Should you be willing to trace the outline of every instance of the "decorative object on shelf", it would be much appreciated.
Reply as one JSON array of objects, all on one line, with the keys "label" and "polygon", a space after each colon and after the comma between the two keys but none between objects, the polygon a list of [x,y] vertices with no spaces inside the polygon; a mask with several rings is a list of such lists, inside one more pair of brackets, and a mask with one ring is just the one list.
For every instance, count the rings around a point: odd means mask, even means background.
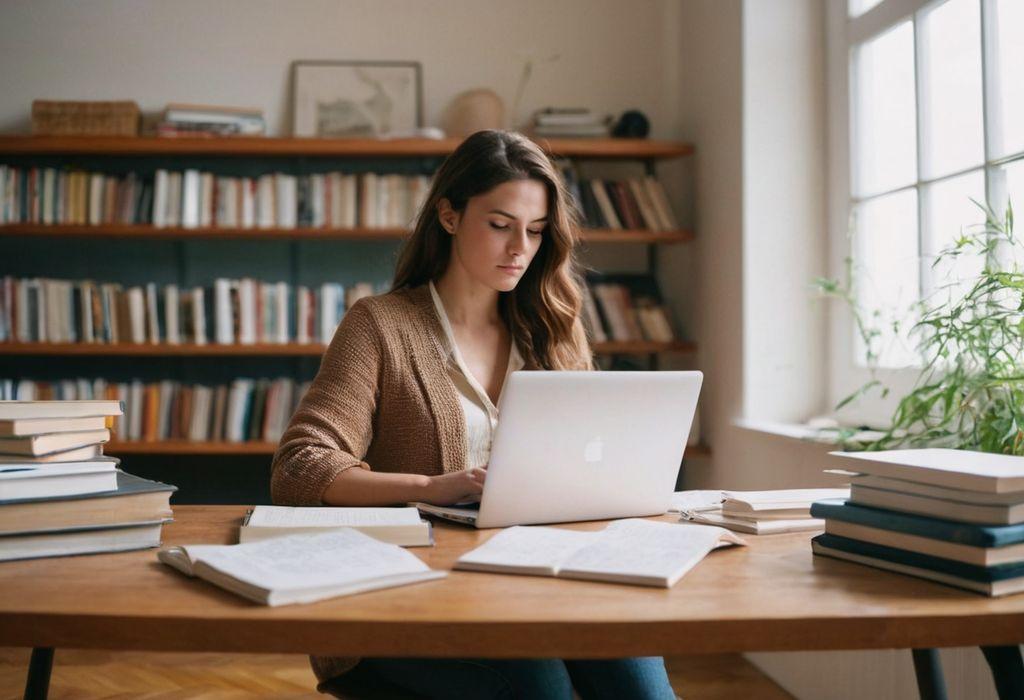
[{"label": "decorative object on shelf", "polygon": [[102,102],[78,102],[66,100],[32,100],[32,136],[139,136],[139,105],[130,101]]},{"label": "decorative object on shelf", "polygon": [[261,136],[265,134],[265,122],[262,110],[251,108],[240,108],[220,106],[171,103],[167,105],[160,121],[156,126],[156,135],[163,137],[230,136],[234,135]]},{"label": "decorative object on shelf", "polygon": [[608,138],[610,131],[610,117],[598,115],[587,108],[577,107],[548,107],[538,111],[535,115],[529,129],[533,136],[547,138]]},{"label": "decorative object on shelf", "polygon": [[637,110],[630,110],[623,113],[612,129],[611,136],[618,138],[646,138],[650,130],[650,124],[648,119],[645,114]]},{"label": "decorative object on shelf", "polygon": [[293,96],[293,135],[301,137],[342,138],[381,138],[413,135],[422,124],[422,88],[421,65],[416,62],[323,61],[296,61],[292,63]]},{"label": "decorative object on shelf", "polygon": [[460,93],[447,105],[442,118],[442,127],[446,135],[453,138],[463,138],[481,130],[505,128],[505,108],[502,99],[494,91],[484,88],[477,88]]},{"label": "decorative object on shelf", "polygon": [[524,58],[523,66],[517,86],[509,117],[513,126],[517,121],[524,94],[534,70],[534,66],[557,62],[562,57],[559,53],[542,56],[538,55],[537,49],[527,49],[519,54]]}]

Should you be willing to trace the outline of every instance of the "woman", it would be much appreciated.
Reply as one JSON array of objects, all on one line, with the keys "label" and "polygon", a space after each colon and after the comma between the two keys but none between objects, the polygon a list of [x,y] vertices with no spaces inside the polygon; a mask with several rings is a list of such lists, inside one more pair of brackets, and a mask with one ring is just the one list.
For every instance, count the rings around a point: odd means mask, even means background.
[{"label": "woman", "polygon": [[[481,494],[501,390],[508,373],[517,370],[576,370],[593,368],[591,353],[580,320],[581,297],[573,253],[577,235],[572,209],[558,174],[540,148],[519,134],[486,130],[468,137],[442,165],[399,261],[391,293],[358,301],[346,314],[324,356],[319,371],[285,433],[274,460],[271,487],[275,504],[367,506],[422,501],[446,506]],[[602,661],[521,660],[313,659],[314,670],[324,682],[360,664],[361,674],[401,683],[406,689],[429,697],[449,697],[457,687],[460,697],[569,698],[574,685],[584,697],[673,698],[661,658]]]}]

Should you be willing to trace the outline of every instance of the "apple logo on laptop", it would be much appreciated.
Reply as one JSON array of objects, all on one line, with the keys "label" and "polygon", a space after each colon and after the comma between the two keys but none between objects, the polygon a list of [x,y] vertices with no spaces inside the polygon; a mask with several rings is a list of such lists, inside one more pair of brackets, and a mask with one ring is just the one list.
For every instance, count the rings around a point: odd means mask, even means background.
[{"label": "apple logo on laptop", "polygon": [[598,463],[603,461],[603,441],[601,437],[597,436],[586,443],[584,451],[584,459],[586,463]]}]

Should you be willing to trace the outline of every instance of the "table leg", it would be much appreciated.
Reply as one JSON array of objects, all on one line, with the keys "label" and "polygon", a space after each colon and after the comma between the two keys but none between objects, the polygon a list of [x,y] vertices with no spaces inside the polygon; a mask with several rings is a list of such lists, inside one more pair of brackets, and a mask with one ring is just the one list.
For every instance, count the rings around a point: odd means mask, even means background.
[{"label": "table leg", "polygon": [[919,692],[921,700],[946,700],[947,696],[938,649],[932,648],[912,649],[912,655]]},{"label": "table leg", "polygon": [[45,700],[47,696],[54,654],[54,648],[34,648],[31,654],[25,688],[24,700]]},{"label": "table leg", "polygon": [[991,669],[998,696],[1002,700],[1012,700],[1024,698],[1024,663],[1019,645],[1010,646],[982,646],[981,650]]}]

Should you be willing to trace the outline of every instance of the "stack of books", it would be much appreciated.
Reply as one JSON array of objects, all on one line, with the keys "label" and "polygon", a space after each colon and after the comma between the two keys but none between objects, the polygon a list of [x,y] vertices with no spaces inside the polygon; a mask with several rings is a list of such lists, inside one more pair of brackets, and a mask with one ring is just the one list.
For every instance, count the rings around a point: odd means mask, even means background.
[{"label": "stack of books", "polygon": [[858,475],[851,478],[851,494],[849,500],[815,502],[811,513],[826,521],[826,533],[812,540],[813,552],[935,581],[994,596],[1024,591],[1024,457],[945,449],[921,449],[835,454],[849,459]]},{"label": "stack of books", "polygon": [[608,137],[610,133],[610,128],[606,118],[594,114],[591,110],[584,108],[562,108],[550,107],[539,111],[535,114],[532,129],[533,135],[541,137],[566,138],[578,137],[589,138],[601,138]]},{"label": "stack of books", "polygon": [[157,127],[157,135],[167,137],[190,136],[220,136],[231,135],[260,136],[265,133],[265,120],[261,110],[253,108],[239,108],[220,106],[185,104],[168,104]]},{"label": "stack of books", "polygon": [[124,412],[119,401],[2,401],[0,409],[0,561],[64,555],[131,550],[159,546],[162,524],[170,519],[169,498],[175,487],[135,477],[118,469],[119,461],[102,455],[102,444],[109,439],[108,421]]},{"label": "stack of books", "polygon": [[824,521],[812,515],[812,504],[823,499],[846,498],[849,494],[849,489],[843,488],[833,489],[818,489],[775,490],[765,491],[723,491],[720,503],[681,511],[682,519],[758,535],[817,530],[824,528]]}]

